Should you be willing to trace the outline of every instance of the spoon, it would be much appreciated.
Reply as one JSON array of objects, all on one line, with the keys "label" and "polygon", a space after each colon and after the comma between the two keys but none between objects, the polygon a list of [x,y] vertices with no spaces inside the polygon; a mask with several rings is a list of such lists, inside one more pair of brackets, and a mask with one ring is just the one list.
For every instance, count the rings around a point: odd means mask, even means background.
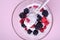
[{"label": "spoon", "polygon": [[33,12],[38,13],[38,11],[42,9],[49,1],[50,0],[46,0],[42,5],[41,3],[41,6],[37,8],[37,9]]}]

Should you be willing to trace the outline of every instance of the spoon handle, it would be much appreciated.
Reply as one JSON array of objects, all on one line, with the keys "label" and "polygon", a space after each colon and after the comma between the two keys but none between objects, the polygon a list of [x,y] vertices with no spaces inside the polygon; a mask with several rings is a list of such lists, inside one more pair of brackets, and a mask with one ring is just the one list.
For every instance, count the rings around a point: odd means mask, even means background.
[{"label": "spoon handle", "polygon": [[50,0],[46,0],[42,5],[41,3],[41,6],[36,9],[35,12],[42,9],[49,1]]}]

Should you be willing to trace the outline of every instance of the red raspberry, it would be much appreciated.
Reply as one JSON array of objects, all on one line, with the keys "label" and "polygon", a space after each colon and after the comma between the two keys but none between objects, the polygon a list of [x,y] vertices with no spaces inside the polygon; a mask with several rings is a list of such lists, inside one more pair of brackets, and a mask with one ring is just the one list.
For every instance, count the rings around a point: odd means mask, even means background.
[{"label": "red raspberry", "polygon": [[40,31],[43,32],[44,32],[44,28],[41,28]]},{"label": "red raspberry", "polygon": [[34,24],[29,28],[34,28],[35,26],[35,24]]},{"label": "red raspberry", "polygon": [[20,20],[21,25],[23,23],[24,23],[25,18],[24,20],[24,18]]},{"label": "red raspberry", "polygon": [[25,19],[29,24],[30,20],[29,18],[25,18]]},{"label": "red raspberry", "polygon": [[27,28],[25,27],[26,32],[27,30]]},{"label": "red raspberry", "polygon": [[42,21],[41,19],[42,23],[43,23],[47,21],[48,20],[44,17],[42,17]]},{"label": "red raspberry", "polygon": [[43,12],[44,8],[43,8],[39,11],[42,12]]},{"label": "red raspberry", "polygon": [[32,7],[36,8],[39,7],[35,5]]},{"label": "red raspberry", "polygon": [[47,20],[45,23],[46,27],[49,23]]}]

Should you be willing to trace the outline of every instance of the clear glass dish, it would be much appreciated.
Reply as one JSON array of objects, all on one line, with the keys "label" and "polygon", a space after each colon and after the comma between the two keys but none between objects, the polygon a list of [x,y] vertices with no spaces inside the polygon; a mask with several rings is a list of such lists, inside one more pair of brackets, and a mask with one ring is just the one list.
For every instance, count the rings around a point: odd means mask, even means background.
[{"label": "clear glass dish", "polygon": [[47,35],[50,31],[52,27],[53,23],[53,17],[51,11],[47,5],[45,7],[47,11],[48,9],[49,15],[47,18],[49,20],[49,24],[46,29],[43,33],[40,33],[36,36],[35,36],[31,34],[32,35],[27,34],[27,32],[22,28],[20,22],[19,24],[20,17],[19,19],[19,15],[23,10],[25,8],[29,6],[27,5],[37,4],[41,5],[43,2],[40,0],[25,0],[23,1],[16,6],[12,14],[12,19],[11,17],[12,24],[12,28],[13,26],[14,31],[17,35],[19,37],[23,39],[24,40],[40,40],[47,36]]}]

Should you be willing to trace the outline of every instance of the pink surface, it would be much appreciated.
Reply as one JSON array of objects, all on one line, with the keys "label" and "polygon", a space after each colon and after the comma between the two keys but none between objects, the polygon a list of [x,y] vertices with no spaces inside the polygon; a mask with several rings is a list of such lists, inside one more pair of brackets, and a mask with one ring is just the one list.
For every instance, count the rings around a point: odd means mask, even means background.
[{"label": "pink surface", "polygon": [[[0,40],[23,40],[17,36],[14,31],[11,24],[11,16],[14,9],[16,5],[22,1],[23,0],[0,0]],[[60,33],[59,30],[60,32],[60,27],[59,22],[60,24],[60,17],[59,19],[60,15],[60,10],[59,6],[60,8],[59,2],[60,4],[60,0],[50,0],[50,3],[49,1],[48,5],[50,8],[53,14],[54,20],[54,22],[52,30],[50,32],[43,40],[60,40]]]}]

